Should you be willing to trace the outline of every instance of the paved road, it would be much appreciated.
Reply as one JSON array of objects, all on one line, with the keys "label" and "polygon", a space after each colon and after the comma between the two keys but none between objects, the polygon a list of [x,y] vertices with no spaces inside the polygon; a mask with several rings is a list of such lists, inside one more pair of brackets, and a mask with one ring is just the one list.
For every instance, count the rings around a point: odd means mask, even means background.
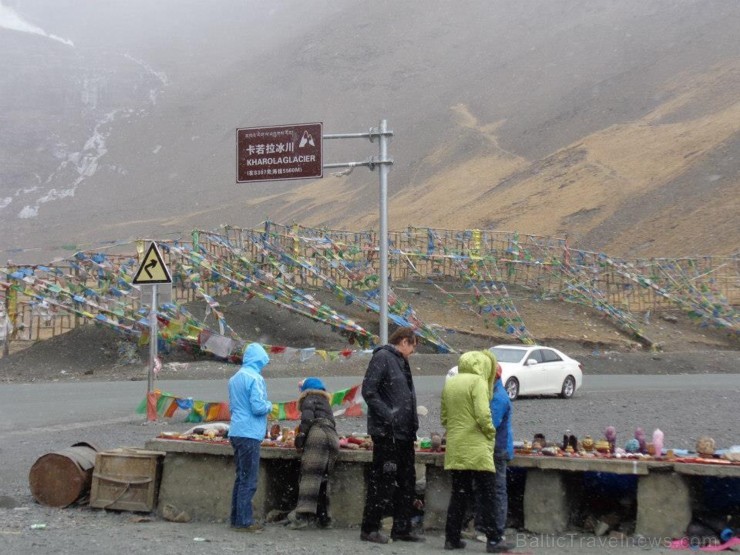
[{"label": "paved road", "polygon": [[[12,384],[0,386],[0,405],[5,429],[20,433],[42,427],[47,430],[54,426],[84,425],[90,423],[112,423],[129,419],[146,394],[146,382],[99,382]],[[576,395],[582,401],[598,397],[602,394],[629,394],[633,392],[681,392],[712,391],[721,392],[740,389],[740,375],[736,374],[672,375],[612,375],[590,376]],[[169,380],[158,385],[162,390],[181,397],[189,397],[209,401],[223,401],[227,399],[227,385],[225,380]],[[271,400],[289,400],[298,397],[297,378],[273,378],[267,380]],[[432,405],[444,383],[444,376],[422,376],[415,379],[419,401]],[[329,391],[350,387],[360,382],[358,377],[344,376],[323,379]],[[8,433],[0,430],[0,437]]]},{"label": "paved road", "polygon": [[[174,524],[154,518],[154,522],[137,523],[128,512],[49,509],[33,502],[28,488],[28,470],[41,455],[87,440],[104,449],[129,445],[140,446],[163,430],[183,430],[192,425],[182,422],[145,424],[143,416],[133,414],[135,408],[145,396],[146,382],[101,382],[14,384],[0,386],[0,502],[21,504],[16,509],[0,507],[0,553],[105,553],[126,550],[131,553],[194,554],[234,551],[294,554],[351,552],[358,555],[442,552],[443,539],[435,532],[424,545],[393,544],[384,548],[359,541],[357,530],[337,530],[303,535],[274,526],[258,538],[246,538],[228,531],[223,524],[200,523]],[[515,434],[518,439],[529,438],[535,432],[543,432],[550,438],[557,438],[567,427],[578,433],[598,434],[607,425],[615,425],[624,440],[637,424],[649,431],[657,427],[663,429],[670,444],[690,449],[698,435],[709,433],[724,447],[737,442],[737,400],[740,396],[740,375],[711,375],[648,376],[614,375],[588,376],[586,384],[571,401],[553,398],[523,399],[515,402]],[[567,535],[557,538],[535,538],[523,535],[522,551],[545,555],[612,553],[623,555],[671,553],[670,549],[632,545],[633,537],[619,545],[592,544],[600,538]],[[160,386],[173,394],[208,400],[226,399],[226,380],[162,381]],[[429,416],[420,417],[423,435],[439,428],[439,392],[445,379],[441,376],[416,378],[419,402],[429,408]],[[296,378],[269,379],[269,395],[276,400],[288,400],[297,397]],[[359,377],[337,377],[324,380],[331,391],[357,384]],[[340,422],[347,430],[365,431],[365,419],[355,418]],[[483,553],[483,544],[468,545],[468,553]],[[31,530],[31,524],[45,523],[45,530]]]}]

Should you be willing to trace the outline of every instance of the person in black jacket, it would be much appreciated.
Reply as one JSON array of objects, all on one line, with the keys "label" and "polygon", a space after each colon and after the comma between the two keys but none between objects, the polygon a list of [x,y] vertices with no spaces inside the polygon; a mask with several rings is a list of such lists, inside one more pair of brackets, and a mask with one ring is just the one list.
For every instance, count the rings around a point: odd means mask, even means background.
[{"label": "person in black jacket", "polygon": [[301,421],[295,441],[296,448],[302,451],[298,502],[295,510],[288,515],[290,529],[303,529],[314,523],[323,529],[331,526],[331,518],[329,513],[328,480],[339,452],[339,440],[335,427],[335,421],[330,402],[331,398],[320,379],[311,377],[303,381],[300,386],[301,394],[298,400],[298,407],[301,412]]},{"label": "person in black jacket", "polygon": [[367,426],[373,441],[373,459],[371,467],[361,529],[361,540],[385,544],[389,538],[380,532],[380,525],[387,503],[393,503],[393,525],[390,538],[402,541],[423,541],[423,537],[414,534],[411,529],[416,478],[414,445],[418,424],[416,396],[408,358],[416,350],[417,338],[412,328],[398,328],[389,339],[389,344],[376,348],[367,369],[362,386],[362,395],[368,407]]}]

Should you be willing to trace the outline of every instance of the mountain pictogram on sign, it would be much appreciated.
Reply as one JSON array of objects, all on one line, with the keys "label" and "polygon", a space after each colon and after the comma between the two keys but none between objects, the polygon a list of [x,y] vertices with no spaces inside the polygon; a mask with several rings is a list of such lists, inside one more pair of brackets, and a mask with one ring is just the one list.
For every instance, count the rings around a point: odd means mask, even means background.
[{"label": "mountain pictogram on sign", "polygon": [[299,144],[299,148],[305,147],[307,143],[311,146],[315,146],[314,140],[312,135],[307,132],[309,131],[304,131]]},{"label": "mountain pictogram on sign", "polygon": [[153,241],[147,251],[132,282],[134,285],[149,284],[156,284],[160,283],[167,284],[172,282],[171,276],[167,268],[155,243]]}]

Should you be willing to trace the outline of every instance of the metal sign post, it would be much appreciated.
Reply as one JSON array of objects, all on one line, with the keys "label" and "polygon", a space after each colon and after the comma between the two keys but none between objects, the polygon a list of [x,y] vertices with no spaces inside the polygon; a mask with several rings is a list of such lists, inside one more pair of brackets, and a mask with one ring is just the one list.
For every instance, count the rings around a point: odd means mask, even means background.
[{"label": "metal sign post", "polygon": [[151,308],[149,316],[150,322],[150,356],[147,386],[147,400],[153,391],[154,371],[158,353],[158,324],[156,312],[157,302],[157,285],[153,284],[152,289]]},{"label": "metal sign post", "polygon": [[170,273],[155,242],[152,241],[132,281],[132,285],[151,285],[152,289],[151,303],[149,316],[150,334],[150,355],[147,385],[147,421],[156,421],[156,405],[152,406],[152,398],[155,369],[158,368],[159,362],[157,357],[158,353],[158,332],[157,309],[158,305],[157,292],[157,284],[172,284],[172,279]]},{"label": "metal sign post", "polygon": [[[393,134],[387,127],[387,121],[382,119],[378,128],[371,128],[367,133],[322,134],[323,123],[308,123],[277,126],[244,128],[237,129],[236,144],[237,182],[270,181],[323,177],[323,169],[340,168],[350,168],[348,173],[358,166],[368,167],[372,171],[379,165],[380,199],[380,312],[379,332],[381,344],[386,344],[388,339],[388,240],[387,217],[387,176],[393,161],[388,155],[388,143]],[[368,138],[372,143],[375,138],[379,138],[379,156],[370,158],[362,162],[353,162],[322,164],[323,139],[345,139],[349,138]]]},{"label": "metal sign post", "polygon": [[387,204],[387,185],[388,173],[393,162],[392,158],[388,157],[388,144],[394,132],[387,129],[387,122],[384,118],[380,123],[378,128],[372,128],[366,133],[354,133],[322,135],[325,139],[368,138],[372,143],[375,138],[379,138],[379,156],[370,158],[363,162],[332,163],[323,165],[324,169],[339,168],[350,168],[350,172],[354,167],[363,166],[367,167],[372,171],[379,165],[379,182],[380,192],[379,197],[380,209],[380,250],[380,302],[379,331],[381,344],[387,344],[388,340],[388,227]]}]

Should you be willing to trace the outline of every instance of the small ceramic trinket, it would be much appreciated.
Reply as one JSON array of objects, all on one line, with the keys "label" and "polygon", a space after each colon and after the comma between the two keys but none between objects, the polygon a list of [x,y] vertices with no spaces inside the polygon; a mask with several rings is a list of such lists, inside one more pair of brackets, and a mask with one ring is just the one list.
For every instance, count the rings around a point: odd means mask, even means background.
[{"label": "small ceramic trinket", "polygon": [[706,436],[702,436],[697,439],[696,445],[696,451],[700,458],[712,458],[714,454],[715,450],[715,442],[713,438]]},{"label": "small ceramic trinket", "polygon": [[431,436],[431,449],[433,452],[437,452],[441,450],[442,442],[442,438],[440,434],[438,433],[432,433]]},{"label": "small ceramic trinket", "polygon": [[605,454],[610,453],[611,450],[610,445],[608,441],[604,439],[596,441],[594,447],[596,451],[602,454]]},{"label": "small ceramic trinket", "polygon": [[534,436],[532,443],[532,449],[541,449],[545,447],[546,446],[546,442],[544,434],[540,433],[535,433]]},{"label": "small ceramic trinket", "polygon": [[604,435],[609,444],[609,448],[612,455],[615,451],[616,445],[616,438],[617,434],[615,426],[608,426],[605,430]]},{"label": "small ceramic trinket", "polygon": [[653,442],[655,457],[659,458],[662,457],[662,451],[664,443],[663,444],[664,438],[664,433],[660,429],[656,429],[653,433]]},{"label": "small ceramic trinket", "polygon": [[592,452],[594,449],[594,441],[590,435],[585,435],[582,441],[582,445],[583,449],[587,452]]},{"label": "small ceramic trinket", "polygon": [[634,438],[638,441],[639,445],[639,452],[643,454],[647,452],[646,441],[646,435],[644,431],[641,427],[637,427],[635,430]]},{"label": "small ceramic trinket", "polygon": [[639,442],[636,438],[631,438],[625,443],[624,450],[627,453],[638,453],[640,448]]}]

